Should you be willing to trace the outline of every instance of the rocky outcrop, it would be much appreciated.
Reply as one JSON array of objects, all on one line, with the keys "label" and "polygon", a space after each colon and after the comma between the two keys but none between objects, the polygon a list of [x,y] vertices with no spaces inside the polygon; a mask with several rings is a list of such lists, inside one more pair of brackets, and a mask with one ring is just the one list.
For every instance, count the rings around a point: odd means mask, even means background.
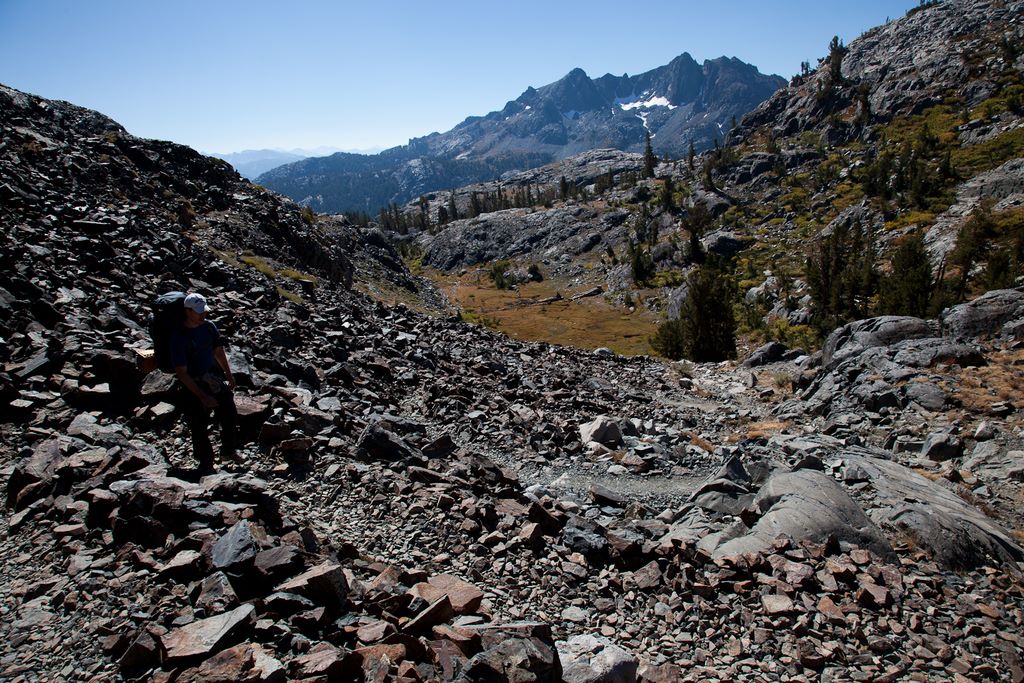
[{"label": "rocky outcrop", "polygon": [[[613,240],[616,232],[623,233],[622,229],[615,230],[616,221],[614,215],[599,216],[596,211],[575,207],[535,211],[518,209],[488,213],[476,218],[454,221],[436,236],[422,235],[418,241],[424,249],[423,263],[445,270],[514,257],[521,257],[556,260],[584,253],[604,242]],[[612,234],[607,234],[610,225]]]},{"label": "rocky outcrop", "polygon": [[984,201],[988,211],[1001,212],[1024,205],[1024,159],[1013,159],[993,170],[982,173],[958,186],[955,203],[934,219],[934,223],[924,232],[924,240],[934,268],[938,268],[954,250],[960,230],[966,225],[973,213],[981,208]]},{"label": "rocky outcrop", "polygon": [[766,124],[782,135],[794,135],[803,131],[814,130],[839,137],[832,142],[855,133],[852,128],[835,127],[826,114],[855,104],[857,87],[864,84],[868,89],[870,114],[876,120],[889,120],[895,116],[916,114],[954,94],[968,106],[975,106],[993,93],[996,87],[991,81],[975,78],[979,70],[978,59],[983,61],[981,68],[996,71],[1002,67],[999,56],[990,52],[984,38],[997,25],[1011,42],[1021,40],[1020,28],[1015,21],[1023,9],[1019,1],[999,5],[971,0],[956,0],[930,4],[899,19],[871,29],[850,43],[842,60],[843,89],[833,98],[821,98],[817,94],[827,86],[829,66],[818,68],[794,87],[778,91],[743,120],[738,135]]},{"label": "rocky outcrop", "polygon": [[969,302],[952,307],[942,312],[940,322],[944,334],[954,339],[969,339],[982,336],[987,337],[997,335],[1005,331],[1012,337],[1024,318],[1024,288],[1011,290],[993,290]]}]

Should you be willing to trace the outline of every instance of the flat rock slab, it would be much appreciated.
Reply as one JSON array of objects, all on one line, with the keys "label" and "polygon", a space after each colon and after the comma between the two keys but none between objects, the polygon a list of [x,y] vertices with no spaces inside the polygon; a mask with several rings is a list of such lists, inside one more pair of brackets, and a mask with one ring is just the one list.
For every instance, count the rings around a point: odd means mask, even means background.
[{"label": "flat rock slab", "polygon": [[[841,485],[830,477],[816,470],[803,469],[792,472],[780,472],[771,476],[755,497],[752,508],[762,514],[750,530],[732,539],[707,537],[701,544],[711,544],[715,558],[747,552],[761,552],[767,550],[778,536],[786,536],[798,541],[807,540],[822,542],[831,537],[874,550],[878,555],[888,555],[892,551],[883,533],[867,516]],[[714,547],[715,540],[724,542]]]},{"label": "flat rock slab", "polygon": [[254,624],[255,607],[249,603],[226,613],[199,620],[171,632],[161,637],[161,641],[166,651],[168,662],[200,656],[204,656],[217,651],[228,641],[242,634]]},{"label": "flat rock slab", "polygon": [[867,477],[875,496],[875,505],[869,515],[879,526],[901,533],[910,533],[918,544],[932,551],[940,562],[951,567],[971,567],[981,565],[988,557],[1003,561],[1019,561],[1024,559],[1024,549],[997,523],[953,492],[898,463],[870,456],[870,451],[863,449],[850,449],[839,454],[846,467],[857,467],[861,477]]},{"label": "flat rock slab", "polygon": [[299,594],[319,604],[334,607],[341,607],[345,603],[348,593],[348,586],[340,565],[328,561],[314,567],[306,572],[283,583],[275,589],[279,592]]},{"label": "flat rock slab", "polygon": [[459,578],[448,574],[441,574],[428,578],[429,585],[439,590],[441,594],[448,597],[452,607],[456,614],[472,614],[477,612],[482,604],[483,592],[474,585]]}]

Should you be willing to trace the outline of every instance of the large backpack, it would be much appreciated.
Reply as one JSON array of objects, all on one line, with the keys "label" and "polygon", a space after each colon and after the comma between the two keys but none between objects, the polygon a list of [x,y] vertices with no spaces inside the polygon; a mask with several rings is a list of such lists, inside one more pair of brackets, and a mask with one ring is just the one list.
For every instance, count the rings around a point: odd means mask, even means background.
[{"label": "large backpack", "polygon": [[174,372],[171,358],[170,342],[172,334],[183,326],[185,317],[184,306],[185,293],[177,291],[159,295],[151,304],[150,333],[153,344],[154,352],[158,367],[165,372]]}]

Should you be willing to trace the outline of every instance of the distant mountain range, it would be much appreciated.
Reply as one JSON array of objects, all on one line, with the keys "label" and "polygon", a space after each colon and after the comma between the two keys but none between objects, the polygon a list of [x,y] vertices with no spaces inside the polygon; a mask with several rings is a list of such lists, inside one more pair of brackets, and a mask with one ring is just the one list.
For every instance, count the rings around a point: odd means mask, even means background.
[{"label": "distant mountain range", "polygon": [[299,148],[287,150],[273,149],[244,150],[239,152],[223,153],[212,152],[207,155],[225,160],[229,163],[244,177],[251,180],[268,171],[279,166],[312,157],[324,156],[343,151],[370,154],[380,151],[379,149],[351,150],[341,150],[337,148],[324,146],[313,149],[303,149]]},{"label": "distant mountain range", "polygon": [[539,88],[529,88],[500,111],[468,118],[447,133],[433,133],[376,155],[340,154],[289,163],[261,175],[258,182],[321,212],[364,211],[372,213],[391,202],[402,204],[422,194],[476,182],[493,180],[509,170],[523,170],[599,147],[641,152],[649,131],[656,154],[684,157],[692,141],[697,151],[711,147],[716,140],[723,140],[731,125],[787,83],[782,77],[762,74],[755,67],[734,58],[723,57],[698,63],[686,52],[665,65],[635,76],[609,74],[593,80],[581,69],[574,69],[560,80]]}]

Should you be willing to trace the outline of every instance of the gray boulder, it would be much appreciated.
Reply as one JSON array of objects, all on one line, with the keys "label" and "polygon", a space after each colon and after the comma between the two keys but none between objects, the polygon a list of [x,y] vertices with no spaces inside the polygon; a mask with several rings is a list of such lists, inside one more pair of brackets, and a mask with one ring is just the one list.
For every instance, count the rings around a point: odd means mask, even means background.
[{"label": "gray boulder", "polygon": [[950,427],[941,431],[928,435],[922,447],[922,455],[931,460],[940,462],[957,458],[963,455],[963,442]]},{"label": "gray boulder", "polygon": [[782,360],[787,351],[789,350],[787,346],[778,342],[773,341],[765,344],[755,350],[741,365],[746,368],[757,367]]},{"label": "gray boulder", "polygon": [[809,540],[821,543],[832,538],[870,549],[880,555],[891,555],[891,547],[879,528],[867,517],[860,507],[834,479],[816,470],[802,469],[792,472],[780,472],[771,476],[757,494],[751,506],[753,512],[761,514],[753,527],[735,534],[733,538],[711,539],[712,546],[718,540],[725,541],[712,548],[715,557],[767,550],[778,536],[786,536],[796,540]]},{"label": "gray boulder", "polygon": [[928,410],[937,411],[942,409],[947,399],[946,393],[938,386],[930,382],[914,382],[907,384],[904,388],[904,393],[907,400],[915,403]]},{"label": "gray boulder", "polygon": [[602,415],[588,423],[581,425],[579,429],[582,443],[585,444],[594,441],[610,447],[616,447],[622,445],[623,441],[622,436],[622,431],[618,421],[611,417]]},{"label": "gray boulder", "polygon": [[956,493],[896,462],[873,456],[867,449],[852,448],[838,454],[845,468],[856,467],[859,476],[869,483],[873,496],[868,515],[877,526],[897,536],[910,536],[917,545],[930,551],[941,564],[953,568],[973,568],[992,561],[1013,562],[1024,560],[1024,550],[992,519],[966,502]]},{"label": "gray boulder", "polygon": [[971,473],[984,479],[1001,482],[1013,480],[1019,481],[1024,480],[1024,451],[1016,450],[1010,450],[996,441],[987,441],[976,445],[970,455],[963,460],[960,469]]},{"label": "gray boulder", "polygon": [[837,329],[830,334],[823,348],[823,365],[830,369],[847,359],[857,355],[870,348],[890,345],[898,341],[935,336],[931,326],[922,319],[904,316],[883,316],[851,322]]},{"label": "gray boulder", "polygon": [[974,300],[948,308],[941,315],[940,320],[943,334],[956,339],[967,339],[993,335],[999,332],[1005,324],[1024,317],[1024,288],[990,291]]},{"label": "gray boulder", "polygon": [[637,679],[638,662],[637,658],[622,648],[606,639],[584,633],[556,643],[562,670],[562,680],[566,683],[634,683]]},{"label": "gray boulder", "polygon": [[752,244],[754,241],[748,238],[743,238],[730,231],[719,230],[708,234],[702,240],[702,245],[707,252],[724,256],[734,256]]}]

